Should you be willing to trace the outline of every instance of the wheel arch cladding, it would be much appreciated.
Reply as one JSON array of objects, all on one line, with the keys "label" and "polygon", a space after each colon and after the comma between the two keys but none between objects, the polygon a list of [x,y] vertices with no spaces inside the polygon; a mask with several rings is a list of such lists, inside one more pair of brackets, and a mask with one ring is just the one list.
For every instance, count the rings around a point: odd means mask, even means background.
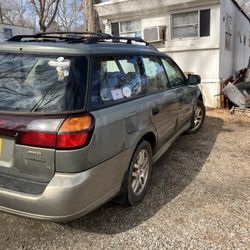
[{"label": "wheel arch cladding", "polygon": [[137,146],[139,145],[141,141],[145,140],[149,142],[150,143],[153,154],[155,153],[157,141],[156,140],[156,136],[153,132],[149,132],[145,134],[140,140],[137,145]]}]

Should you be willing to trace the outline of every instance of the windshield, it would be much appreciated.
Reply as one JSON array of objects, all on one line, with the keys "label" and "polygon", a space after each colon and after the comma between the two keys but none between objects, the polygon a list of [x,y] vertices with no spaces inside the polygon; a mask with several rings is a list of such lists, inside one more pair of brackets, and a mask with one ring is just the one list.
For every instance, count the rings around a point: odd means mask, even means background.
[{"label": "windshield", "polygon": [[85,57],[50,56],[32,55],[5,53],[0,53],[0,111],[29,112],[58,112],[71,111],[81,109],[84,107],[84,103],[87,78],[87,67],[88,63]]}]

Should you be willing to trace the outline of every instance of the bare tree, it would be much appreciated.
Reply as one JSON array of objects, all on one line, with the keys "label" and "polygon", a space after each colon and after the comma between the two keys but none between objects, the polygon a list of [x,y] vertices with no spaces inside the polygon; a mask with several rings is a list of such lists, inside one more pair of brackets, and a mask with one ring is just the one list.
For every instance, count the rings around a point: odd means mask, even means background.
[{"label": "bare tree", "polygon": [[40,30],[44,32],[53,24],[58,11],[60,0],[29,0],[39,20],[39,24]]},{"label": "bare tree", "polygon": [[69,31],[76,30],[79,26],[81,23],[82,18],[83,20],[82,5],[82,1],[80,0],[61,0],[59,6],[56,20],[57,20],[60,30],[65,31]]},{"label": "bare tree", "polygon": [[32,20],[30,16],[30,15],[27,14],[28,5],[27,1],[23,0],[16,0],[8,1],[0,0],[0,20],[1,22],[13,25],[30,26],[30,27],[33,26]]},{"label": "bare tree", "polygon": [[100,0],[85,0],[83,4],[84,14],[84,30],[87,31],[99,32],[100,30],[100,22],[98,14],[95,8],[94,9],[94,5],[103,2]]}]

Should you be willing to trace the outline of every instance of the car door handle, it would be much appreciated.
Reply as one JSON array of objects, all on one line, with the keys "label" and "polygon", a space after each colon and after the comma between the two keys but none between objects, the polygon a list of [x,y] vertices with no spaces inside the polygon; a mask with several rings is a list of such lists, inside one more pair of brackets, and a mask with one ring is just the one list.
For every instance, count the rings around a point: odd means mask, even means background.
[{"label": "car door handle", "polygon": [[154,116],[160,113],[160,110],[158,106],[154,107],[152,109],[152,115]]}]

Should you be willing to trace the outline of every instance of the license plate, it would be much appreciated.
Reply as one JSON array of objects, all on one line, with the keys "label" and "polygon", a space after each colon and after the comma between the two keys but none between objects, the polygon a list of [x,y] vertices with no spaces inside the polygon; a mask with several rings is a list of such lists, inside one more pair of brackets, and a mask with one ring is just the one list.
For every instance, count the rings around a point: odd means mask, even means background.
[{"label": "license plate", "polygon": [[2,158],[2,150],[3,146],[2,148],[3,142],[3,141],[0,137],[0,161]]}]

